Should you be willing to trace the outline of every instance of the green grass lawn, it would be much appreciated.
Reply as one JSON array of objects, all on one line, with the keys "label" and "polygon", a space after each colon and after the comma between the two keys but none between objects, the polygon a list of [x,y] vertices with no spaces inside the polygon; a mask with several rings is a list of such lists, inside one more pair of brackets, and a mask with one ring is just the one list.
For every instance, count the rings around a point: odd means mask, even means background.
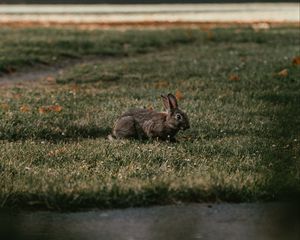
[{"label": "green grass lawn", "polygon": [[13,72],[30,67],[57,64],[64,60],[73,59],[80,59],[86,56],[109,57],[116,56],[114,57],[128,56],[137,53],[145,53],[164,48],[171,48],[179,44],[190,43],[196,40],[199,34],[197,31],[187,31],[173,30],[164,32],[164,37],[160,36],[161,31],[86,31],[47,29],[22,29],[14,30],[7,28],[0,28],[0,74]]},{"label": "green grass lawn", "polygon": [[[96,57],[95,62],[75,65],[55,79],[19,84],[4,84],[0,89],[0,206],[5,207],[27,207],[55,209],[76,209],[88,207],[97,207],[101,208],[139,206],[185,202],[203,202],[228,201],[233,202],[278,200],[300,194],[300,66],[292,65],[292,59],[300,54],[299,28],[280,28],[257,32],[246,28],[242,29],[214,29],[208,33],[200,30],[114,31],[87,31],[43,29],[22,30],[2,29],[0,41],[0,71],[31,71],[42,64],[53,65],[72,58]],[[108,141],[107,137],[117,116],[128,108],[139,107],[162,109],[160,94],[180,91],[184,97],[178,101],[181,107],[190,116],[191,130],[177,134],[178,144],[155,141],[140,142],[136,140]],[[285,68],[289,74],[277,74]]]}]

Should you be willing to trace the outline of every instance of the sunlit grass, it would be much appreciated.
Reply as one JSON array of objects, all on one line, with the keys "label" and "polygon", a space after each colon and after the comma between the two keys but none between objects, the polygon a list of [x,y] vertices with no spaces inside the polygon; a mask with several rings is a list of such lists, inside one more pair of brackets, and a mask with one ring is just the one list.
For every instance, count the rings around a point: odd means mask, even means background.
[{"label": "sunlit grass", "polygon": [[[122,207],[183,202],[216,201],[260,201],[281,199],[289,194],[299,193],[300,117],[300,68],[292,64],[292,59],[299,54],[299,30],[286,28],[255,32],[250,29],[213,30],[209,37],[205,32],[193,30],[193,42],[182,41],[182,35],[189,34],[189,30],[176,30],[172,40],[176,45],[169,45],[166,39],[170,39],[170,32],[159,31],[129,32],[120,33],[120,38],[129,35],[137,41],[145,41],[145,36],[164,42],[159,48],[134,53],[120,58],[121,52],[116,49],[116,57],[74,66],[52,81],[38,82],[34,85],[25,83],[20,86],[8,85],[0,89],[0,160],[0,199],[2,206],[35,206],[57,209],[65,209],[85,207]],[[178,135],[179,142],[174,144],[155,141],[140,142],[136,140],[108,141],[107,137],[117,116],[128,108],[137,107],[153,107],[158,110],[162,109],[160,93],[181,91],[184,98],[178,102],[190,117],[191,129]],[[62,111],[40,112],[42,106],[62,106]],[[119,41],[118,32],[105,32],[105,36]],[[283,69],[288,69],[288,76],[282,77],[276,74]],[[85,38],[95,45],[94,34]],[[237,75],[240,80],[228,80],[231,74]],[[62,29],[57,38],[66,34]],[[97,39],[97,44],[101,45],[101,39]],[[30,33],[35,37],[35,29]],[[46,39],[40,39],[41,43],[45,43]],[[71,33],[80,36],[81,32]],[[69,45],[77,44],[70,40]]]}]

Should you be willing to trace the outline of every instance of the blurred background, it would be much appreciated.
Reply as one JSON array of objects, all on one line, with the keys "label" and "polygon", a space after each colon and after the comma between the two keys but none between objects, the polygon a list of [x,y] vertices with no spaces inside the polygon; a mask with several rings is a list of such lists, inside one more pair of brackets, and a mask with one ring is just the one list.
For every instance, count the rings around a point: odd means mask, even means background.
[{"label": "blurred background", "polygon": [[258,0],[251,1],[249,0],[190,0],[186,1],[174,0],[84,0],[86,1],[80,0],[0,0],[0,3],[14,4],[17,3],[28,3],[49,4],[70,3],[88,4],[91,3],[91,4],[100,3],[106,3],[110,4],[115,3],[119,4],[126,3],[179,3],[233,3],[252,2],[299,2],[296,0],[290,0],[286,1],[280,0],[262,0],[264,1]]},{"label": "blurred background", "polygon": [[105,25],[140,25],[145,26],[149,25],[153,26],[164,25],[183,25],[188,26],[206,23],[231,23],[247,24],[255,22],[272,24],[285,23],[283,24],[299,23],[299,3],[295,0],[284,1],[276,0],[253,1],[243,0],[227,0],[223,1],[217,0],[191,0],[187,1],[169,0],[147,0],[145,1],[137,0],[44,0],[0,0],[0,25],[16,25],[20,24],[35,25],[58,25],[63,23],[65,25],[80,24],[80,26],[89,24],[89,27],[102,27]]}]

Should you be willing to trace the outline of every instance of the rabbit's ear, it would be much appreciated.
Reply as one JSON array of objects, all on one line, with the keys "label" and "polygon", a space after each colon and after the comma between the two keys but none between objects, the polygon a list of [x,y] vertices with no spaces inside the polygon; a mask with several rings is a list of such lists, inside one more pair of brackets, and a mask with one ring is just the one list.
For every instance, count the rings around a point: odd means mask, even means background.
[{"label": "rabbit's ear", "polygon": [[163,95],[160,96],[162,97],[165,110],[168,110],[169,112],[170,108],[170,103],[168,97],[167,97]]},{"label": "rabbit's ear", "polygon": [[170,106],[170,109],[177,109],[178,107],[177,101],[176,97],[172,94],[169,93],[167,97],[168,97],[169,102]]}]

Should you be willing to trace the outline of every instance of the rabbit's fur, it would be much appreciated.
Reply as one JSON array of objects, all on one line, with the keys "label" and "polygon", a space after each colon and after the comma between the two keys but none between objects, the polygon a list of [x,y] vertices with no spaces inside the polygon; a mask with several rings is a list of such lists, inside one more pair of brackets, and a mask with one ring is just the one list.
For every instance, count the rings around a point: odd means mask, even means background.
[{"label": "rabbit's fur", "polygon": [[157,112],[152,110],[146,109],[136,109],[130,110],[126,112],[119,117],[115,123],[113,130],[113,137],[119,139],[123,138],[152,139],[157,138],[163,140],[176,141],[175,136],[179,130],[185,130],[190,128],[189,120],[186,114],[178,108],[176,97],[171,94],[166,95],[168,96],[161,96],[163,100],[164,106],[167,111],[165,112]]}]

